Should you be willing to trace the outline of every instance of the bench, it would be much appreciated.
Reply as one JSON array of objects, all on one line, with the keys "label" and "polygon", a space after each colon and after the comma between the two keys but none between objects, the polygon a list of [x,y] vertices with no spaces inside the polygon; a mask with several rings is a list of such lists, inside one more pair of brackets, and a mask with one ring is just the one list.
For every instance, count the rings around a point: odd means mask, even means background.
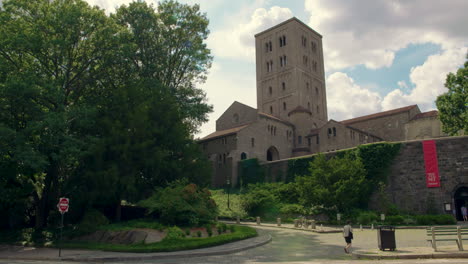
[{"label": "bench", "polygon": [[434,251],[437,251],[437,247],[436,242],[439,241],[455,241],[460,251],[464,250],[462,240],[468,240],[468,238],[463,238],[464,235],[468,235],[468,227],[453,226],[451,227],[430,227],[426,228],[428,239],[426,241],[431,242]]}]

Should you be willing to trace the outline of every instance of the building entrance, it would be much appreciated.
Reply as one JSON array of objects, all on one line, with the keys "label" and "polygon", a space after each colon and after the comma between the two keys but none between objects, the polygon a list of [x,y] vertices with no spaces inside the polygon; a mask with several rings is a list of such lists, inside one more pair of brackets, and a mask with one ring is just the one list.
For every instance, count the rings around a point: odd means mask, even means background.
[{"label": "building entrance", "polygon": [[461,211],[461,207],[464,205],[468,207],[468,187],[467,187],[464,186],[457,189],[454,195],[454,204],[456,212],[456,215],[457,221],[463,221],[463,217]]},{"label": "building entrance", "polygon": [[274,146],[270,147],[267,151],[267,161],[271,161],[278,160],[279,158],[279,153],[277,149]]}]

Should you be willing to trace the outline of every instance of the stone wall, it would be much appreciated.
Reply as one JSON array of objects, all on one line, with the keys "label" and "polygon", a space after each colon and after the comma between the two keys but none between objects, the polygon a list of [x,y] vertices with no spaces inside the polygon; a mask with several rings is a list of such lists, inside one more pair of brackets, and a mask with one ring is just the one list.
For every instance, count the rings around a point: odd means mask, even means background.
[{"label": "stone wall", "polygon": [[[468,136],[452,137],[434,139],[436,143],[441,187],[437,188],[426,188],[425,168],[422,145],[422,140],[403,142],[399,153],[390,167],[389,172],[387,186],[387,194],[391,201],[396,204],[398,208],[410,212],[414,212],[422,214],[434,211],[440,213],[444,213],[444,203],[451,203],[453,208],[455,204],[454,195],[457,190],[462,187],[468,187]],[[285,159],[262,164],[268,173],[267,180],[274,181],[282,181],[287,173],[289,159]],[[377,193],[373,193],[369,207],[378,211],[380,203]],[[336,152],[328,152],[326,156],[335,155]],[[310,157],[310,155],[303,157]]]},{"label": "stone wall", "polygon": [[[458,188],[468,185],[468,137],[453,137],[436,139],[437,154],[441,187],[435,188],[426,188],[425,168],[423,155],[422,140],[408,142],[404,142],[399,154],[390,169],[390,174],[388,178],[387,192],[392,201],[401,209],[409,212],[428,213],[435,210],[440,213],[444,213],[444,203],[450,203],[454,205],[454,195]],[[375,194],[370,205],[377,210],[378,203]]]}]

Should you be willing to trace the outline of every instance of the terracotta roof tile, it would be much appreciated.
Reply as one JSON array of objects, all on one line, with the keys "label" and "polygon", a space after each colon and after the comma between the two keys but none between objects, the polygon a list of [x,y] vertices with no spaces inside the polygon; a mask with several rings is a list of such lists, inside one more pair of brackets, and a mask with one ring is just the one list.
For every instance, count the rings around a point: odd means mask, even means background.
[{"label": "terracotta roof tile", "polygon": [[386,111],[373,114],[359,117],[341,121],[343,124],[347,125],[355,123],[383,117],[400,113],[408,111],[418,106],[416,105],[410,105],[412,106],[408,106],[391,110]]},{"label": "terracotta roof tile", "polygon": [[248,125],[243,125],[241,126],[228,129],[224,130],[216,131],[210,134],[199,140],[200,141],[204,141],[232,134],[236,133],[241,130],[249,126],[251,124],[246,124]]}]

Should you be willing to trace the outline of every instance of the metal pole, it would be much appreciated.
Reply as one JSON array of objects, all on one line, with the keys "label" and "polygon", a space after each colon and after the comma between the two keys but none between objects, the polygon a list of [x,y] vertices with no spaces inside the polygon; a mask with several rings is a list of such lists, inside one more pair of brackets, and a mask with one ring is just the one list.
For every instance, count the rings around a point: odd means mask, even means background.
[{"label": "metal pole", "polygon": [[59,243],[59,257],[61,257],[61,243],[63,235],[64,218],[64,213],[61,213],[62,217],[61,218],[61,227],[60,227],[61,229]]}]

